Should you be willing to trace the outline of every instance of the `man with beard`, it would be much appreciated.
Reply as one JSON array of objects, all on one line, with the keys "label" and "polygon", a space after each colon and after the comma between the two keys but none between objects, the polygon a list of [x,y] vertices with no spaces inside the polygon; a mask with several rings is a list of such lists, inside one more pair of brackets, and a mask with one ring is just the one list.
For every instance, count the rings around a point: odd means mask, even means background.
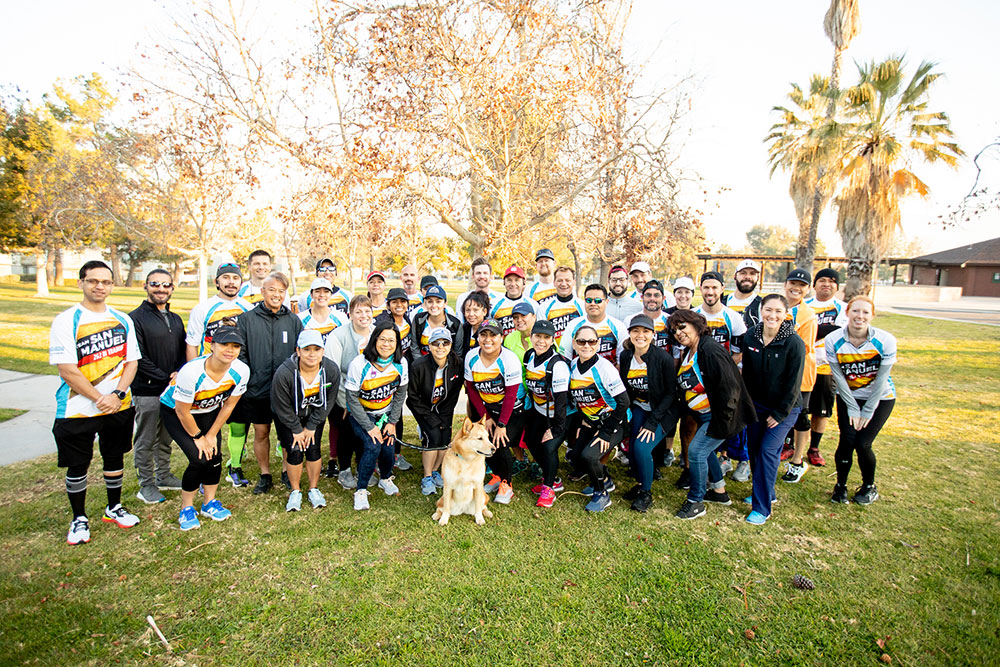
[{"label": "man with beard", "polygon": [[756,291],[760,274],[760,265],[752,260],[744,259],[738,265],[735,274],[736,291],[732,295],[727,295],[724,301],[725,305],[741,315],[748,330],[760,322],[760,311],[761,297]]},{"label": "man with beard", "polygon": [[561,266],[555,270],[555,283],[556,292],[555,297],[547,302],[542,308],[540,319],[550,320],[555,330],[553,345],[558,349],[561,343],[561,337],[570,321],[583,316],[585,312],[584,301],[574,294],[575,282],[575,270],[567,266]]},{"label": "man with beard", "polygon": [[242,281],[242,275],[239,267],[234,262],[225,262],[218,266],[215,281],[218,294],[197,304],[190,312],[186,338],[186,362],[209,352],[213,333],[222,323],[222,320],[236,318],[254,306],[238,296]]},{"label": "man with beard", "polygon": [[513,308],[520,303],[530,304],[532,312],[538,312],[538,304],[533,300],[524,296],[525,278],[525,273],[520,267],[511,265],[504,274],[505,294],[500,298],[492,302],[491,318],[496,320],[500,323],[504,337],[514,331]]},{"label": "man with beard", "polygon": [[668,325],[668,316],[663,312],[664,296],[664,289],[660,280],[652,279],[645,283],[642,295],[643,311],[642,313],[650,319],[654,328],[654,345],[670,353],[670,333]]},{"label": "man with beard", "polygon": [[464,293],[458,297],[455,309],[460,322],[464,322],[463,307],[464,302],[468,295],[473,291],[477,291],[486,295],[490,301],[491,307],[504,295],[490,289],[490,283],[492,279],[492,269],[491,265],[485,258],[479,257],[472,262],[472,277],[474,285],[474,289]]},{"label": "man with beard", "polygon": [[642,311],[642,305],[638,299],[630,298],[627,294],[629,283],[629,277],[622,265],[615,265],[609,270],[607,311],[609,315],[623,322],[628,321],[633,315]]},{"label": "man with beard", "polygon": [[554,283],[553,270],[555,266],[555,260],[553,252],[547,248],[542,248],[536,254],[536,269],[538,277],[529,288],[528,296],[543,308],[551,300],[555,298],[557,292]]}]

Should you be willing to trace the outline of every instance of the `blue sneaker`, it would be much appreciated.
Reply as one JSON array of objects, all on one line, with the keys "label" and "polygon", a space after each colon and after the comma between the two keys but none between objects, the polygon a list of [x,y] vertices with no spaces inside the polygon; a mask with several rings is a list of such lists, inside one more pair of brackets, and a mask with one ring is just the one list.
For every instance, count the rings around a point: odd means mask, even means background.
[{"label": "blue sneaker", "polygon": [[763,525],[767,521],[769,517],[759,513],[756,511],[752,511],[746,518],[746,522],[755,525]]},{"label": "blue sneaker", "polygon": [[431,477],[434,485],[438,488],[443,488],[444,484],[443,479],[439,471],[433,471]]},{"label": "blue sneaker", "polygon": [[188,506],[181,509],[179,515],[179,524],[182,531],[186,531],[199,528],[200,526],[200,522],[193,506]]},{"label": "blue sneaker", "polygon": [[202,505],[201,510],[201,514],[209,517],[216,521],[223,521],[227,519],[232,515],[231,511],[223,507],[217,498],[209,502]]},{"label": "blue sneaker", "polygon": [[433,481],[432,476],[424,476],[421,481],[421,493],[426,496],[432,495],[436,493],[437,488]]},{"label": "blue sneaker", "polygon": [[[610,476],[604,478],[604,493],[610,493],[616,491],[616,486]],[[594,488],[589,485],[582,490],[583,495],[594,495]],[[554,487],[553,490],[557,490]]]},{"label": "blue sneaker", "polygon": [[591,501],[585,506],[585,510],[589,512],[601,512],[611,505],[611,500],[607,491],[594,494]]}]

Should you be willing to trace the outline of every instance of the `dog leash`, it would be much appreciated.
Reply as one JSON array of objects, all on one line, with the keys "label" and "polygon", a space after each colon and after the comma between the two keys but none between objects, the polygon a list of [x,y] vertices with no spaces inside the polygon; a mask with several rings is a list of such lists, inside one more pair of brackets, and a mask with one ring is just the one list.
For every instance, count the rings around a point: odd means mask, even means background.
[{"label": "dog leash", "polygon": [[413,444],[405,441],[399,438],[394,435],[390,435],[391,438],[402,446],[422,451],[442,451],[450,448],[450,444],[448,445],[436,447],[425,447],[421,445]]}]

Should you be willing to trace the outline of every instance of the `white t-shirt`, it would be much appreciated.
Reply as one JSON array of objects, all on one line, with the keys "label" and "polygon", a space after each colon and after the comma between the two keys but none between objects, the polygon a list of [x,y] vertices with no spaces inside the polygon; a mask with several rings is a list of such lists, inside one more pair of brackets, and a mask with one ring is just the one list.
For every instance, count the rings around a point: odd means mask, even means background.
[{"label": "white t-shirt", "polygon": [[501,348],[500,355],[488,366],[482,360],[481,349],[477,348],[468,352],[465,359],[464,380],[471,381],[491,416],[495,419],[500,417],[506,387],[515,385],[520,387],[514,409],[523,406],[524,392],[522,381],[522,363],[512,351],[507,348]]},{"label": "white t-shirt", "polygon": [[217,294],[197,304],[192,310],[189,316],[186,338],[186,344],[198,348],[200,355],[207,354],[210,350],[212,336],[225,318],[235,318],[254,307],[239,296],[232,300],[224,298]]},{"label": "white t-shirt", "polygon": [[604,320],[596,324],[589,321],[585,315],[569,322],[561,340],[562,353],[568,358],[572,358],[576,356],[573,346],[573,341],[578,330],[585,325],[589,326],[595,329],[599,338],[598,353],[601,357],[609,361],[612,365],[616,365],[624,342],[628,336],[627,330],[624,324],[615,318],[606,316]]},{"label": "white t-shirt", "polygon": [[[544,361],[536,364],[536,355],[532,353],[524,367],[526,390],[531,396],[531,403],[537,412],[550,418],[554,417],[554,404],[551,396],[556,393],[568,391],[569,387],[570,370],[568,364],[563,361],[554,361],[551,356]],[[551,393],[549,387],[546,387],[546,367],[552,363],[552,380]]]},{"label": "white t-shirt", "polygon": [[298,314],[299,319],[302,321],[304,330],[313,329],[318,331],[322,336],[324,343],[327,338],[335,329],[348,323],[346,316],[341,315],[341,313],[331,307],[328,312],[327,318],[322,322],[317,320],[312,314],[310,310],[303,311]]},{"label": "white t-shirt", "polygon": [[601,421],[613,411],[618,403],[614,398],[626,393],[626,389],[617,370],[610,362],[600,357],[595,364],[583,374],[579,371],[579,359],[572,360],[569,390],[574,405],[588,421]]},{"label": "white t-shirt", "polygon": [[[124,363],[141,359],[133,322],[128,315],[108,306],[98,314],[77,304],[59,314],[52,323],[50,333],[49,364],[75,364],[91,384],[102,394],[107,394],[116,389],[123,372]],[[62,381],[56,395],[57,399],[56,418],[78,418],[98,416],[106,414],[98,409],[95,402],[84,396],[74,393],[66,382]],[[125,387],[126,396],[121,405],[122,410],[130,407],[132,398],[130,387]]]},{"label": "white t-shirt", "polygon": [[176,402],[191,404],[191,414],[198,414],[211,412],[217,409],[231,396],[239,396],[245,393],[250,372],[248,366],[240,360],[234,360],[219,382],[214,381],[205,371],[205,364],[211,355],[205,355],[192,360],[183,366],[161,395],[160,402],[170,408],[176,408]]},{"label": "white t-shirt", "polygon": [[391,363],[381,370],[362,356],[358,356],[350,364],[345,383],[345,390],[359,392],[359,401],[367,414],[377,417],[388,412],[393,397],[398,389],[408,384],[408,372],[407,363],[404,358],[399,364]]}]

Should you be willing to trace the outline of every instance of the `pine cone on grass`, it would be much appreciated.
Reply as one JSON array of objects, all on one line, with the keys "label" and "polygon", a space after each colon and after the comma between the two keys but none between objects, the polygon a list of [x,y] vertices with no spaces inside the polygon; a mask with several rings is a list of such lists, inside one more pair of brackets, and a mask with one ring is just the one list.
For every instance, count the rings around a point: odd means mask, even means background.
[{"label": "pine cone on grass", "polygon": [[813,590],[815,586],[814,582],[808,578],[797,573],[792,579],[792,585],[803,590]]}]

